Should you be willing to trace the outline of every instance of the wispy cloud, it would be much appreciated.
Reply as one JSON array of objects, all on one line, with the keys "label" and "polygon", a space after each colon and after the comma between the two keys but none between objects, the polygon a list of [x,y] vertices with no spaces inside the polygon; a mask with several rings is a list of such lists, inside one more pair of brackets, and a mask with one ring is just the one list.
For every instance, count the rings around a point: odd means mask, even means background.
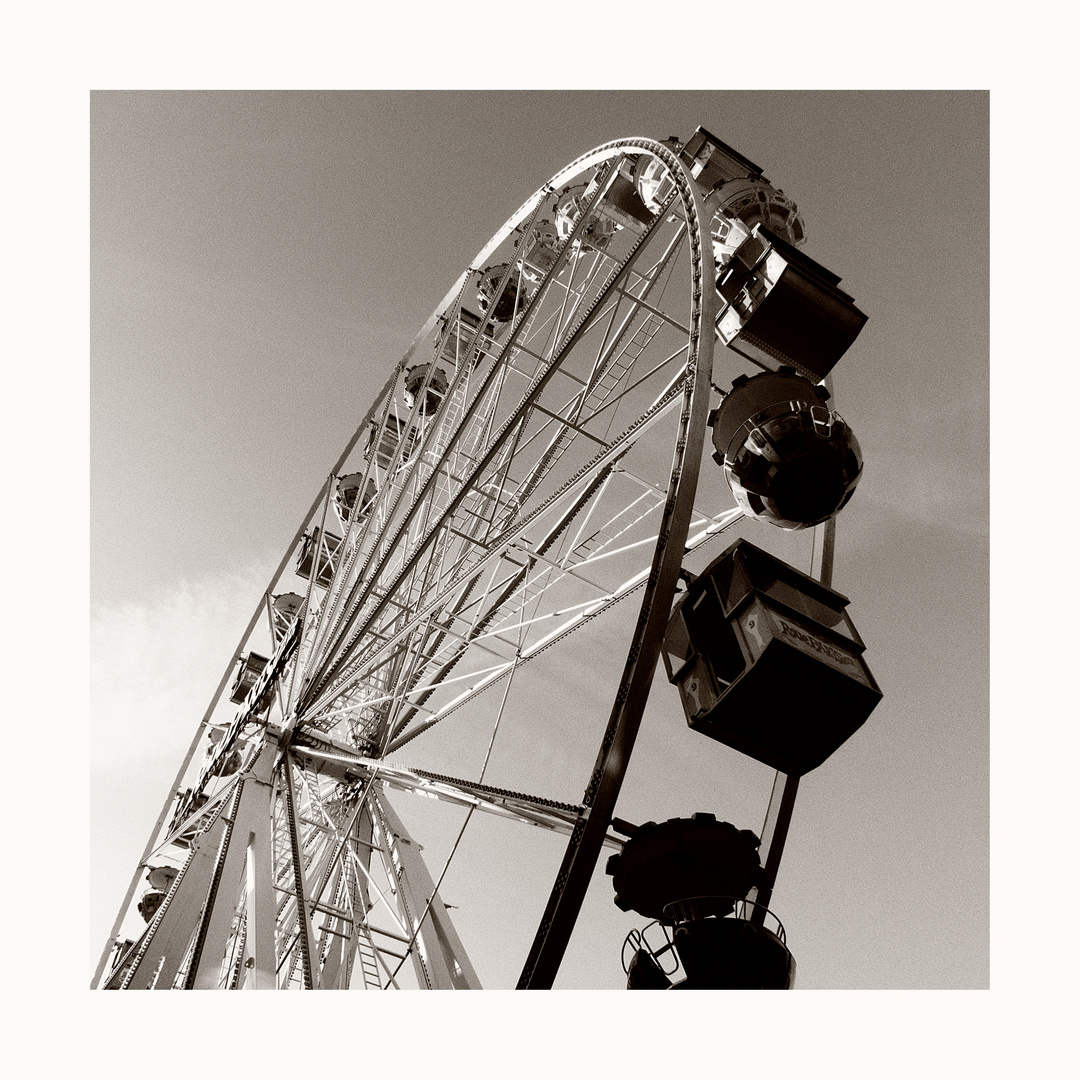
[{"label": "wispy cloud", "polygon": [[108,767],[108,763],[144,762],[162,757],[177,762],[201,717],[269,577],[268,567],[254,566],[236,573],[183,582],[151,598],[96,608],[91,614],[90,637],[89,695],[93,767]]},{"label": "wispy cloud", "polygon": [[97,607],[91,611],[89,650],[90,786],[90,931],[87,978],[108,935],[111,923],[180,763],[215,688],[268,580],[270,567],[258,565],[233,574],[184,581],[144,599]]}]

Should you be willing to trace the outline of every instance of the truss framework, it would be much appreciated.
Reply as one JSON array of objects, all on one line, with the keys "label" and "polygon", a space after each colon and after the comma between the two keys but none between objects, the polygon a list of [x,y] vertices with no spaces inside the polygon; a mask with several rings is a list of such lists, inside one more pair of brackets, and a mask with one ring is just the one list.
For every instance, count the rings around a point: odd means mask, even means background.
[{"label": "truss framework", "polygon": [[[621,845],[608,826],[621,778],[611,766],[612,747],[628,759],[683,555],[737,521],[740,511],[704,514],[693,507],[711,374],[715,294],[706,281],[707,197],[666,146],[635,138],[605,145],[575,161],[532,196],[494,237],[424,325],[327,479],[269,586],[201,724],[145,851],[96,976],[108,988],[398,988],[476,988],[480,985],[439,893],[446,866],[434,878],[388,796],[389,790],[425,796],[569,836],[567,858],[521,981],[530,986],[558,961],[547,944],[573,916],[573,879],[587,873],[601,845]],[[643,605],[596,767],[583,799],[575,803],[486,784],[490,743],[473,781],[399,763],[395,756],[454,714],[494,713],[493,744],[516,672],[639,589]],[[673,183],[660,212],[598,246],[585,241],[614,185],[643,154],[661,161]],[[233,667],[264,622],[270,660],[230,720],[220,697]],[[545,246],[560,195],[583,177],[592,181],[590,200],[558,247]],[[176,872],[143,930],[132,916],[134,894],[143,870],[161,864]],[[469,287],[488,263],[505,266],[487,312],[509,296],[508,317],[499,324],[471,311]],[[287,617],[274,600],[295,581],[299,602]],[[347,472],[356,478],[350,502],[337,482]],[[289,577],[291,559],[307,572]]]}]

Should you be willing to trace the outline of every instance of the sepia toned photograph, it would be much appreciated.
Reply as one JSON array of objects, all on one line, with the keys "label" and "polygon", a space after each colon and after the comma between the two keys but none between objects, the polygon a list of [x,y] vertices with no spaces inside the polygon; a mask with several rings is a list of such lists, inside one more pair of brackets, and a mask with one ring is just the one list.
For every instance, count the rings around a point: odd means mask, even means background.
[{"label": "sepia toned photograph", "polygon": [[94,989],[982,990],[990,986],[989,92],[981,90],[101,90],[89,94],[90,398],[90,866],[86,982]]}]

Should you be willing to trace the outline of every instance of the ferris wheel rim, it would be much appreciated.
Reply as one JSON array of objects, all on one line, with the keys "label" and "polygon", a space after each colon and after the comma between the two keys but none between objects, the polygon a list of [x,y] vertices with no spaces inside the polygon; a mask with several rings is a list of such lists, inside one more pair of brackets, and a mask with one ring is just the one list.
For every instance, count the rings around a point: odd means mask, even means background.
[{"label": "ferris wheel rim", "polygon": [[[433,312],[393,370],[391,383],[406,367],[441,318],[455,304],[469,280],[531,214],[534,218],[549,196],[567,179],[581,175],[585,170],[630,153],[649,154],[661,160],[680,181],[679,202],[684,211],[691,253],[692,295],[689,339],[683,381],[683,400],[668,487],[650,575],[635,587],[645,586],[639,621],[641,627],[663,593],[661,578],[670,579],[670,557],[663,554],[685,544],[702,438],[693,438],[695,427],[704,430],[704,410],[707,405],[713,337],[709,320],[711,290],[702,286],[707,238],[701,195],[690,182],[681,163],[662,143],[634,137],[606,142],[572,161],[532,194],[493,236]],[[322,505],[324,525],[334,477],[376,412],[385,387],[323,486],[297,536],[293,548]],[[636,633],[627,660],[628,673],[637,661],[641,646]],[[267,600],[280,579],[290,556],[288,552],[265,593]],[[312,572],[304,611],[310,606],[315,576]],[[595,297],[598,304],[611,293],[610,283]],[[589,787],[586,804],[595,797],[594,784]],[[283,746],[280,753],[287,759],[289,751]],[[667,569],[657,572],[662,563]]]}]

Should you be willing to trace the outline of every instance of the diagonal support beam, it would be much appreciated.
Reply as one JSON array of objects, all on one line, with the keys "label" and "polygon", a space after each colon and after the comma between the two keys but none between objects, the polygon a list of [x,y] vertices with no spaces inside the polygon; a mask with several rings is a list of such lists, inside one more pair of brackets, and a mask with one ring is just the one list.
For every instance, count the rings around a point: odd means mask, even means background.
[{"label": "diagonal support beam", "polygon": [[283,783],[287,816],[287,825],[291,849],[294,887],[297,905],[297,916],[299,927],[299,947],[301,951],[302,976],[304,989],[315,989],[313,968],[314,956],[311,928],[311,915],[304,878],[302,846],[299,833],[299,824],[295,804],[295,792],[290,754],[286,751],[282,760]]},{"label": "diagonal support beam", "polygon": [[419,848],[385,798],[371,796],[368,801],[381,821],[387,855],[392,850],[397,857],[400,867],[398,899],[410,930],[415,936],[413,959],[420,982],[431,989],[483,989],[421,855]]},{"label": "diagonal support beam", "polygon": [[232,808],[230,828],[220,853],[220,865],[215,874],[215,889],[201,923],[187,981],[190,989],[218,989],[222,962],[235,914],[241,881],[247,881],[250,887],[247,899],[248,930],[247,947],[256,960],[253,983],[273,989],[275,964],[272,907],[272,882],[269,861],[269,831],[271,827],[271,784],[274,750],[264,747],[257,756],[250,769],[240,776]]}]

